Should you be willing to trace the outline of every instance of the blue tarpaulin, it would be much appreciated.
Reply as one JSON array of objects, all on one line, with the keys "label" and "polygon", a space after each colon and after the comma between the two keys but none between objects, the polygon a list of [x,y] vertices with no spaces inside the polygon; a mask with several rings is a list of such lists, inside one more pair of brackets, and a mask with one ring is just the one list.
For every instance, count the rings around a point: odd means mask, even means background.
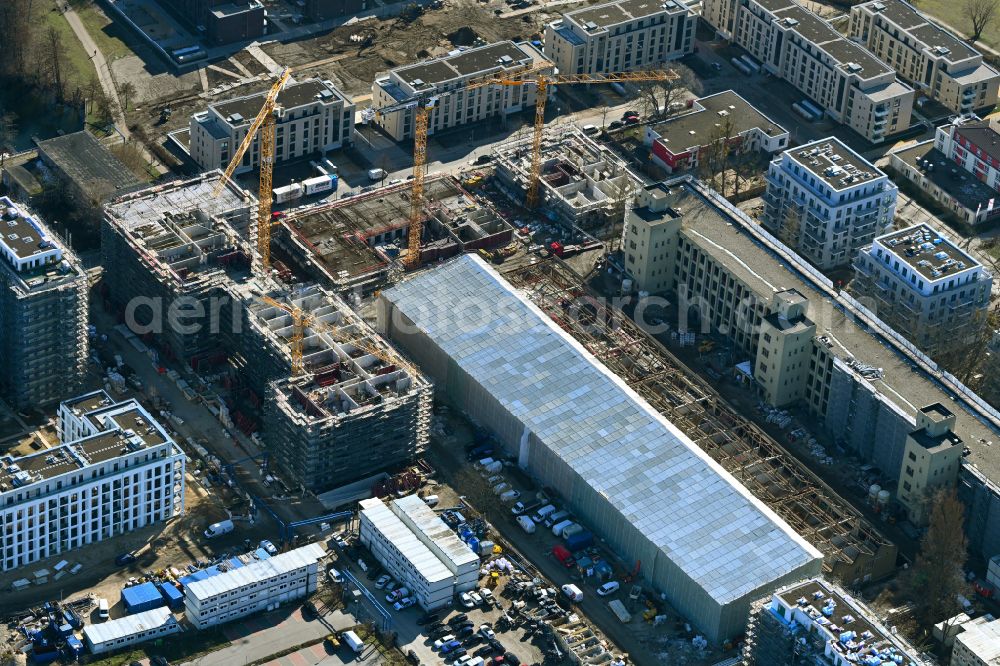
[{"label": "blue tarpaulin", "polygon": [[151,610],[163,606],[165,601],[159,589],[155,583],[148,582],[139,585],[123,589],[122,594],[122,599],[128,613],[136,613]]}]

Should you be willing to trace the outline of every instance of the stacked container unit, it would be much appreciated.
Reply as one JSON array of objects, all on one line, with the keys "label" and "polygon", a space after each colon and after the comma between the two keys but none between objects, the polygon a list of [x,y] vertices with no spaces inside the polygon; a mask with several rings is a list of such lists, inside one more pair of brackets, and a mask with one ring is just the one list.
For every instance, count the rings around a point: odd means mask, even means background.
[{"label": "stacked container unit", "polygon": [[166,602],[159,589],[155,583],[151,582],[146,583],[123,589],[121,597],[127,613],[131,614],[143,612],[155,609],[164,606]]}]

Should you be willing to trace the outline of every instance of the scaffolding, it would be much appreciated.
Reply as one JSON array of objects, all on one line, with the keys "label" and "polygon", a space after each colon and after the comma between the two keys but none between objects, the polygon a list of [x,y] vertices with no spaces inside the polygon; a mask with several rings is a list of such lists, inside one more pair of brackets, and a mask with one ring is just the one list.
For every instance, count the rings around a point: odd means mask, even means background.
[{"label": "scaffolding", "polygon": [[714,390],[623,313],[610,307],[587,291],[581,278],[562,262],[554,260],[514,268],[504,276],[527,295],[541,309],[657,409],[800,534],[824,554],[824,571],[850,585],[882,577],[894,571],[897,549],[860,514],[760,428],[736,412]]}]

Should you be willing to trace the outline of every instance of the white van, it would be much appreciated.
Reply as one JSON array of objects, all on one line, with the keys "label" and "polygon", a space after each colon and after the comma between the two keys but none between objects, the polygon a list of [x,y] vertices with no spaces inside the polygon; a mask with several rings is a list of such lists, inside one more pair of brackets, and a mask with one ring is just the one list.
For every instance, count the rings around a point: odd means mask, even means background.
[{"label": "white van", "polygon": [[557,510],[555,506],[551,504],[548,504],[538,510],[535,514],[531,516],[532,520],[536,523],[544,523],[546,518]]},{"label": "white van", "polygon": [[99,618],[103,620],[109,618],[109,601],[105,598],[100,598],[98,602],[98,614]]},{"label": "white van", "polygon": [[356,633],[351,630],[348,630],[341,633],[341,638],[357,655],[364,651],[364,642],[360,639]]},{"label": "white van", "polygon": [[375,168],[368,171],[368,176],[371,181],[380,181],[388,175],[386,171],[380,168]]},{"label": "white van", "polygon": [[583,593],[581,589],[574,584],[564,584],[561,588],[564,595],[571,600],[575,602],[579,602],[583,600]]},{"label": "white van", "polygon": [[235,529],[232,520],[224,520],[210,525],[204,532],[204,536],[207,538],[212,538],[232,532]]},{"label": "white van", "polygon": [[551,527],[556,524],[567,519],[570,515],[569,511],[565,510],[560,510],[551,514],[546,518],[545,523],[546,527]]},{"label": "white van", "polygon": [[553,535],[558,537],[562,537],[562,530],[568,526],[573,524],[573,520],[562,520],[554,525],[551,530]]},{"label": "white van", "polygon": [[529,534],[533,534],[536,530],[536,526],[534,521],[530,517],[522,515],[517,517],[517,521],[520,526],[525,532]]},{"label": "white van", "polygon": [[424,503],[429,507],[435,507],[439,502],[439,495],[428,495],[423,498]]},{"label": "white van", "polygon": [[583,132],[588,135],[596,134],[600,131],[598,127],[592,124],[587,124],[582,127]]}]

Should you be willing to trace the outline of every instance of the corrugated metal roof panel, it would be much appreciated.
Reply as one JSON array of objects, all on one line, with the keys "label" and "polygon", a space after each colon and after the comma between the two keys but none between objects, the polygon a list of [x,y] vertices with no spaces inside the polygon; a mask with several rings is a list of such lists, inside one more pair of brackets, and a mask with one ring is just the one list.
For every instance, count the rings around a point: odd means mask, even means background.
[{"label": "corrugated metal roof panel", "polygon": [[96,624],[89,624],[84,627],[83,632],[88,641],[93,644],[99,644],[130,636],[154,627],[177,624],[176,620],[167,608],[158,608],[151,610]]},{"label": "corrugated metal roof panel", "polygon": [[300,548],[274,556],[267,560],[260,561],[201,580],[188,583],[184,593],[195,599],[204,599],[245,586],[256,581],[266,580],[307,566],[325,556],[326,552],[319,544],[309,544]]}]

